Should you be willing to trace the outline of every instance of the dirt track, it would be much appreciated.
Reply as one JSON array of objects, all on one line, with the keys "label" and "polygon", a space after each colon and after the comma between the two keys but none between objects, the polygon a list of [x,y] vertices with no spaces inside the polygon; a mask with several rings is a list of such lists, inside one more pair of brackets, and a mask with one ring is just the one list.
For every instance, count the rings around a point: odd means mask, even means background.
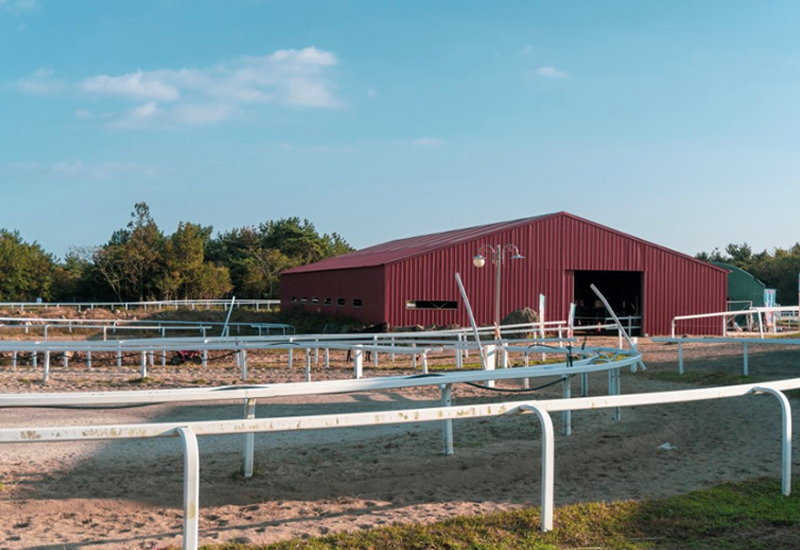
[{"label": "dirt track", "polygon": [[[460,514],[539,504],[540,457],[539,428],[530,416],[458,421],[454,427],[456,455],[442,457],[439,425],[428,424],[261,435],[256,438],[257,476],[246,481],[236,478],[242,437],[209,437],[201,439],[201,534],[203,543],[232,541],[265,542],[396,522],[430,521]],[[7,445],[0,452],[2,530],[0,548],[153,548],[180,543],[183,457],[177,439],[118,442]],[[573,436],[556,438],[556,498],[558,503],[673,495],[728,480],[780,475],[780,416],[777,402],[766,396],[690,404],[626,409],[620,422],[612,421],[610,410],[573,413]],[[118,410],[84,411],[43,409],[2,411],[4,426],[61,425],[241,417],[241,403],[194,406],[159,406]],[[420,389],[350,395],[274,400],[259,405],[258,416],[278,416],[438,405],[438,390]],[[0,373],[0,387],[7,392],[130,389],[138,368],[95,367],[90,373],[76,365],[68,370],[56,368],[46,389],[37,382],[39,373],[26,366],[15,373],[5,366]],[[203,371],[199,367],[153,368],[150,374],[163,388],[236,383],[237,369],[217,366]],[[687,373],[708,370],[741,373],[741,346],[690,346],[685,353]],[[797,351],[774,348],[751,353],[750,372],[758,378],[790,378],[800,371]],[[676,372],[676,347],[643,343],[649,373]],[[692,387],[639,374],[624,373],[622,384],[623,393]],[[250,368],[251,382],[300,381],[302,368]],[[511,399],[460,385],[454,392],[454,403]],[[351,376],[343,362],[336,362],[330,371],[315,367],[314,378]],[[590,392],[595,395],[606,392],[606,375],[594,375]],[[667,441],[678,448],[669,452],[656,448]],[[542,395],[557,396],[555,388]]]}]

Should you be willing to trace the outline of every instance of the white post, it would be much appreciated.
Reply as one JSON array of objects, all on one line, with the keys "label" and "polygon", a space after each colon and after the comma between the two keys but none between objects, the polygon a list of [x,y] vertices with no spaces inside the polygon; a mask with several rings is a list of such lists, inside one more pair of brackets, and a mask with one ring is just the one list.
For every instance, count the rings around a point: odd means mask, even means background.
[{"label": "white post", "polygon": [[762,392],[772,395],[778,399],[780,403],[782,411],[782,494],[786,496],[790,496],[791,488],[792,458],[792,420],[791,407],[790,403],[783,392],[769,388],[762,388],[758,387],[753,389],[754,393]]},{"label": "white post", "polygon": [[184,448],[184,511],[183,550],[197,550],[198,546],[199,510],[199,450],[196,436],[190,428],[179,427],[177,431],[181,437]]},{"label": "white post", "polygon": [[679,370],[679,374],[682,375],[684,374],[684,366],[683,349],[683,345],[679,341],[678,346],[678,358]]},{"label": "white post", "polygon": [[50,364],[50,352],[45,350],[44,355],[44,360],[43,379],[43,383],[47,383],[49,378]]},{"label": "white post", "polygon": [[520,409],[536,413],[540,421],[542,432],[542,465],[541,498],[541,518],[540,529],[543,533],[553,530],[554,496],[554,450],[555,441],[552,420],[548,412],[541,409],[535,404],[521,405]]},{"label": "white post", "polygon": [[[376,368],[379,366],[378,357],[378,353],[376,349],[372,354],[373,360],[373,367]],[[376,334],[373,338],[374,345],[377,346],[378,344],[378,337]]]},{"label": "white post", "polygon": [[328,348],[325,348],[324,352],[325,362],[325,368],[328,369],[330,368],[330,353]]},{"label": "white post", "polygon": [[306,349],[305,358],[305,378],[306,382],[311,382],[311,354],[309,349]]},{"label": "white post", "polygon": [[246,381],[248,379],[247,362],[247,349],[243,349],[239,351],[240,357],[240,361],[242,381]]},{"label": "white post", "polygon": [[[571,410],[566,410],[562,412],[562,435],[567,436],[571,435]],[[569,399],[571,396],[571,376],[567,375],[562,381],[562,399]]]},{"label": "white post", "polygon": [[[443,449],[443,454],[447,456],[454,454],[453,441],[453,429],[452,420],[443,420],[442,423]],[[440,384],[441,394],[441,405],[444,407],[450,407],[452,404],[452,389],[451,384]]]},{"label": "white post", "polygon": [[428,374],[427,349],[422,352],[422,373],[424,374]]},{"label": "white post", "polygon": [[461,348],[463,342],[462,335],[458,333],[457,338],[457,346],[455,352],[455,363],[456,369],[463,369],[463,359],[462,346]]},{"label": "white post", "polygon": [[749,376],[748,353],[748,344],[745,342],[743,345],[743,372],[744,376]]},{"label": "white post", "polygon": [[[253,476],[254,468],[254,442],[255,434],[252,432],[244,434],[244,438],[242,454],[242,474],[244,478],[249,478]],[[255,419],[255,413],[256,399],[252,398],[248,398],[244,400],[244,418],[250,420]]]},{"label": "white post", "polygon": [[361,345],[357,345],[352,348],[353,353],[354,371],[354,378],[359,379],[363,376],[363,350]]},{"label": "white post", "polygon": [[[485,370],[495,370],[496,358],[498,351],[496,344],[488,344],[484,347],[485,355]],[[486,381],[486,386],[490,388],[495,388],[495,381],[493,380]]]},{"label": "white post", "polygon": [[91,351],[87,351],[86,356],[87,370],[91,370],[92,368],[92,353]]},{"label": "white post", "polygon": [[147,377],[147,367],[146,352],[144,351],[142,352],[141,353],[141,362],[140,377],[143,379]]}]

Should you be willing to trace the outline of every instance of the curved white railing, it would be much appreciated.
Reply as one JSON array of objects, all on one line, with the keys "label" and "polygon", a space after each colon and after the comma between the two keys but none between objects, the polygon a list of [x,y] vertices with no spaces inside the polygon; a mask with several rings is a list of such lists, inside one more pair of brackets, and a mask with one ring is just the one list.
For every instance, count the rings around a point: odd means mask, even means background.
[{"label": "curved white railing", "polygon": [[[245,434],[250,438],[256,433],[429,422],[438,421],[449,427],[449,433],[452,438],[452,421],[465,418],[495,417],[512,414],[536,413],[542,427],[542,458],[541,531],[553,529],[555,440],[551,413],[581,410],[681,403],[767,394],[777,398],[781,406],[782,428],[781,467],[782,493],[789,496],[791,484],[792,440],[791,406],[782,391],[800,388],[800,378],[766,383],[653,393],[531,401],[531,400],[472,405],[326,415],[312,415],[258,419],[181,422],[118,425],[8,428],[0,429],[0,443],[49,442],[83,440],[104,440],[165,437],[181,437],[185,455],[183,548],[195,550],[198,546],[199,483],[199,453],[196,436],[231,434]],[[445,455],[449,445],[445,441]]]}]

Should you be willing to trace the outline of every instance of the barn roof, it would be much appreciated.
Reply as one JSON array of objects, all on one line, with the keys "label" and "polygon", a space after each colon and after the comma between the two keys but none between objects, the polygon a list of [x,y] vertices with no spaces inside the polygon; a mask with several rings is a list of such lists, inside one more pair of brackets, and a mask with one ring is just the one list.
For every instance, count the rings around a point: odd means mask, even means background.
[{"label": "barn roof", "polygon": [[357,251],[288,270],[283,273],[288,274],[371,267],[386,265],[449,247],[461,243],[473,241],[503,231],[527,225],[557,216],[567,216],[602,228],[625,237],[662,250],[672,254],[676,254],[703,264],[710,268],[723,271],[718,267],[664,247],[643,240],[562,211],[538,216],[465,228],[395,240],[362,249]]}]

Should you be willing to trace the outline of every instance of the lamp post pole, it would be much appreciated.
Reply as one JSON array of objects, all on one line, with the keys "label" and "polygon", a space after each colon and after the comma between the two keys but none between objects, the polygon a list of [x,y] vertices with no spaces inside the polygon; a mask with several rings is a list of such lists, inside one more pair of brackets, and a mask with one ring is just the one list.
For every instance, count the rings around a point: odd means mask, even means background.
[{"label": "lamp post pole", "polygon": [[501,302],[501,272],[506,252],[512,253],[511,260],[518,260],[524,259],[516,245],[512,244],[500,245],[493,246],[483,245],[478,249],[478,254],[473,257],[473,264],[478,268],[482,268],[486,262],[486,258],[484,254],[491,256],[491,260],[495,265],[495,307],[494,314],[495,336],[496,340],[500,338]]}]

